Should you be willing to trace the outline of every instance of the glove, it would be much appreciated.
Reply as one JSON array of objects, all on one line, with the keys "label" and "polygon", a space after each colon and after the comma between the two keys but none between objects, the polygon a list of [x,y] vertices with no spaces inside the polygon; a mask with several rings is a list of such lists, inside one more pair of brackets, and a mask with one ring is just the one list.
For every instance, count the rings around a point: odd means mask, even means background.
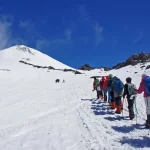
[{"label": "glove", "polygon": [[135,96],[133,95],[131,95],[130,99],[133,100],[135,100]]}]

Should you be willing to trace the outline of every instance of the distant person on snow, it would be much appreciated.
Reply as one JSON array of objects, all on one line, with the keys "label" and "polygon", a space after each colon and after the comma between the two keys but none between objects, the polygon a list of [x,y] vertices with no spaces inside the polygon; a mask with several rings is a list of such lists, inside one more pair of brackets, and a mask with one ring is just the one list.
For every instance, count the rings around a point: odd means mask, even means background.
[{"label": "distant person on snow", "polygon": [[101,95],[101,91],[99,83],[99,81],[95,76],[94,78],[93,87],[93,91],[95,91],[96,89],[97,93],[97,99],[99,99]]},{"label": "distant person on snow", "polygon": [[134,110],[134,105],[136,98],[137,94],[136,90],[137,90],[136,86],[132,83],[131,84],[132,79],[129,77],[127,78],[126,79],[126,84],[124,86],[124,90],[123,97],[124,99],[126,95],[127,97],[128,104],[129,114],[130,120],[131,120],[135,117]]},{"label": "distant person on snow", "polygon": [[120,114],[121,114],[123,108],[121,99],[123,95],[124,85],[122,81],[117,77],[113,77],[112,81],[113,79],[112,85],[112,89],[114,93],[115,102],[116,108],[116,109],[115,113]]},{"label": "distant person on snow", "polygon": [[145,74],[143,74],[142,77],[142,79],[138,90],[137,91],[138,94],[142,94],[140,93],[144,92],[144,97],[146,108],[147,117],[146,124],[146,128],[150,128],[150,77]]},{"label": "distant person on snow", "polygon": [[60,82],[60,79],[56,79],[55,82],[58,83]]}]

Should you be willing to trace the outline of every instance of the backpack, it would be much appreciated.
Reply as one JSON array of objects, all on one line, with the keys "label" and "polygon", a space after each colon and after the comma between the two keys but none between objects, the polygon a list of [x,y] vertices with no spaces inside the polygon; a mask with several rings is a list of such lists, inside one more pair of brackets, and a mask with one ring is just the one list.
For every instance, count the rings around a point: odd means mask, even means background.
[{"label": "backpack", "polygon": [[131,83],[128,83],[128,92],[130,96],[132,95],[136,95],[137,93],[136,94],[136,89],[137,89],[135,85]]},{"label": "backpack", "polygon": [[100,82],[100,86],[103,87],[104,81],[105,80],[101,80]]},{"label": "backpack", "polygon": [[108,79],[107,83],[107,87],[110,88],[112,87],[112,84],[113,80],[112,79]]},{"label": "backpack", "polygon": [[146,94],[149,95],[150,95],[150,77],[146,77],[144,80],[145,90]]},{"label": "backpack", "polygon": [[99,85],[99,80],[97,78],[95,82],[95,87],[98,87]]},{"label": "backpack", "polygon": [[112,80],[114,80],[113,83],[113,89],[116,91],[114,92],[121,93],[122,92],[124,88],[124,84],[123,83],[119,78],[116,77]]}]

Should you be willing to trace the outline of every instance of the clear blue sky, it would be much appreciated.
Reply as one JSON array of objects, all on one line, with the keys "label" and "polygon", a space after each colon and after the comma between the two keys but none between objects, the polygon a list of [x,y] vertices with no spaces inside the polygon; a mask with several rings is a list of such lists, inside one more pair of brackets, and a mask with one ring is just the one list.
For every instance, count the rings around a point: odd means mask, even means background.
[{"label": "clear blue sky", "polygon": [[132,54],[144,51],[145,52],[150,52],[150,1],[148,0],[98,0],[26,0],[0,0],[0,49],[16,44],[23,44],[37,49],[66,64],[75,68],[77,68],[86,63],[88,63],[95,67],[106,66],[110,67],[119,62],[123,61]]}]

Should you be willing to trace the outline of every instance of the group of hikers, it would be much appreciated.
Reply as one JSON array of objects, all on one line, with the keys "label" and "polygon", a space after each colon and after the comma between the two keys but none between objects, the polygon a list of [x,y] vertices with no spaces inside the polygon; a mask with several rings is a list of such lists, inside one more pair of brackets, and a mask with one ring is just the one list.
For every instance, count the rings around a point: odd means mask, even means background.
[{"label": "group of hikers", "polygon": [[[139,88],[137,89],[135,85],[135,84],[132,83],[132,78],[130,77],[126,78],[126,84],[124,85],[120,78],[116,77],[111,74],[107,76],[102,76],[102,79],[99,81],[100,80],[95,77],[94,78],[93,87],[93,91],[97,90],[97,99],[99,99],[104,100],[104,101],[109,103],[110,107],[110,109],[116,109],[115,113],[120,114],[122,113],[123,109],[123,104],[126,97],[128,103],[129,117],[131,121],[135,117],[134,108],[135,103],[136,105],[136,100],[137,94],[142,94],[140,93],[144,92],[144,97],[146,108],[146,113],[147,117],[146,124],[146,128],[150,128],[150,78],[148,75],[144,74],[142,76],[141,82]],[[123,101],[122,99],[123,97]]]}]

